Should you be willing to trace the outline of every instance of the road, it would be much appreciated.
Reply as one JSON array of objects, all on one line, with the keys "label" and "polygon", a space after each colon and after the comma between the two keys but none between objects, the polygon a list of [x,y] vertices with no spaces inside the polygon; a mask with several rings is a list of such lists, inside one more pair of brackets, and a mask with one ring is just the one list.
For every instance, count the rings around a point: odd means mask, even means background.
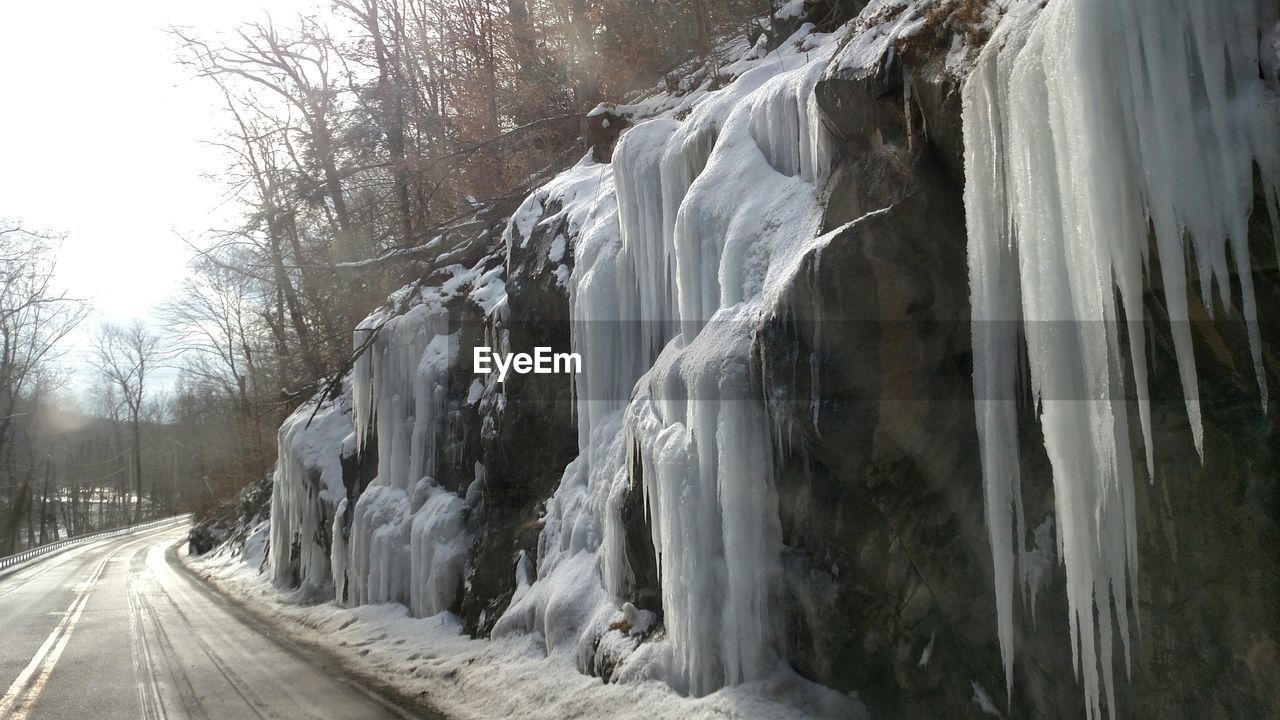
[{"label": "road", "polygon": [[346,720],[425,717],[370,689],[370,681],[349,677],[330,656],[316,648],[299,646],[281,637],[267,624],[181,569],[175,550],[186,537],[186,523],[88,543],[62,552],[0,578],[0,714],[0,719],[99,720],[150,718],[332,718]]}]

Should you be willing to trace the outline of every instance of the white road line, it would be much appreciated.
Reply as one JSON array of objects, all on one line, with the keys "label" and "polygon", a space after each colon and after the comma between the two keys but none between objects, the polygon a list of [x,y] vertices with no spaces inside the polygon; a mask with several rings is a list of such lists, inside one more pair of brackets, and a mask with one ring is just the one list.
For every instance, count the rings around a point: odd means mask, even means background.
[{"label": "white road line", "polygon": [[82,548],[75,549],[67,553],[60,553],[60,557],[50,558],[45,561],[42,567],[35,568],[35,572],[22,576],[24,571],[20,571],[13,576],[16,581],[0,589],[0,597],[4,597],[21,589],[37,578],[51,571],[62,567],[69,562],[79,557],[84,551],[92,548],[94,544],[87,544]]},{"label": "white road line", "polygon": [[[10,717],[14,719],[25,717],[47,678],[66,643],[87,602],[90,592],[105,568],[107,562],[115,553],[111,553],[99,561],[90,577],[64,614],[58,624],[41,645],[32,659],[0,699],[0,718]],[[31,689],[22,705],[14,709],[15,705],[30,684]],[[35,684],[31,683],[32,676],[41,673]],[[8,715],[12,709],[14,715]]]},{"label": "white road line", "polygon": [[21,703],[8,715],[9,720],[26,720],[34,706],[36,700],[43,690],[53,669],[68,643],[72,633],[87,603],[89,594],[87,591],[82,597],[80,603],[65,630],[50,653],[43,662],[39,674],[31,684]]},{"label": "white road line", "polygon": [[108,562],[125,549],[145,540],[152,540],[157,533],[149,533],[130,540],[113,549],[99,561],[89,579],[76,587],[76,598],[64,613],[59,623],[41,645],[30,662],[0,699],[0,720],[26,720],[67,644],[94,587],[104,572]]}]

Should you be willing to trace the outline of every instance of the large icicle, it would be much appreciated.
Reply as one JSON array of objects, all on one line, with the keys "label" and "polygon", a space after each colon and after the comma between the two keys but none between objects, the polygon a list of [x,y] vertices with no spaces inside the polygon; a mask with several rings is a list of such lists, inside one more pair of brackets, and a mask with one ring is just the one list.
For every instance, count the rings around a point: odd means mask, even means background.
[{"label": "large icicle", "polygon": [[1013,543],[1023,541],[1019,502],[1016,404],[1019,320],[1026,339],[1031,385],[1053,471],[1060,556],[1065,564],[1073,649],[1085,689],[1089,718],[1099,717],[1104,691],[1111,714],[1115,713],[1111,638],[1114,618],[1128,657],[1128,616],[1137,573],[1135,512],[1120,322],[1124,322],[1149,474],[1153,455],[1142,317],[1149,227],[1153,229],[1164,292],[1195,447],[1203,455],[1203,434],[1189,320],[1185,254],[1194,248],[1203,301],[1212,313],[1214,285],[1223,304],[1230,305],[1231,277],[1237,278],[1263,405],[1266,398],[1247,245],[1255,162],[1269,188],[1275,187],[1280,137],[1274,92],[1261,77],[1275,79],[1274,58],[1259,55],[1259,30],[1274,23],[1274,12],[1261,0],[1063,0],[1038,11],[1032,2],[1015,7],[984,50],[963,91],[968,229],[975,361],[974,386],[995,577],[1001,649],[1009,678],[1013,659]]},{"label": "large icicle", "polygon": [[[819,213],[815,195],[830,162],[827,136],[817,119],[812,92],[830,49],[816,52],[807,65],[765,80],[730,108],[712,106],[716,142],[707,156],[701,139],[707,132],[696,112],[689,125],[673,134],[664,164],[696,168],[691,183],[664,183],[684,192],[668,242],[677,270],[680,333],[641,382],[628,409],[627,430],[640,463],[661,579],[665,623],[671,647],[669,681],[694,696],[764,676],[778,659],[769,596],[779,572],[780,531],[774,485],[771,431],[750,366],[751,329],[759,323],[766,288],[815,235]],[[673,151],[685,159],[670,160]]]}]

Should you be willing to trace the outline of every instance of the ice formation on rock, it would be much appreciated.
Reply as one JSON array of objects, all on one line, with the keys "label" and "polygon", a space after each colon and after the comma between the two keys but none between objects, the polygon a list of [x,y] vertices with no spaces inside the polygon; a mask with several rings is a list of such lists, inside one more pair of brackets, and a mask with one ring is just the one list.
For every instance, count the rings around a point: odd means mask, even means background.
[{"label": "ice formation on rock", "polygon": [[[542,633],[551,652],[563,630],[552,614],[564,617],[568,594],[587,592],[603,609],[571,615],[584,627],[584,640],[618,614],[632,577],[623,554],[618,506],[631,481],[624,460],[637,457],[659,566],[667,641],[621,671],[636,677],[660,677],[694,696],[764,676],[777,660],[769,597],[779,568],[780,534],[772,472],[771,431],[749,361],[751,333],[762,317],[766,287],[815,234],[820,213],[816,196],[831,162],[828,138],[818,119],[812,91],[835,44],[806,26],[773,59],[751,66],[726,88],[707,94],[682,121],[665,115],[638,124],[621,137],[610,169],[584,163],[570,173],[595,176],[598,190],[591,206],[568,202],[577,234],[570,290],[573,347],[586,362],[576,387],[582,455],[570,466],[550,503],[539,553],[538,578],[500,620],[495,635],[520,630]],[[585,564],[574,557],[587,551],[599,556]],[[583,589],[602,587],[609,592],[597,596]]]},{"label": "ice formation on rock", "polygon": [[[780,532],[773,478],[771,431],[750,362],[751,334],[763,315],[765,289],[771,278],[817,234],[817,190],[829,163],[826,134],[813,107],[813,88],[829,53],[815,53],[809,64],[770,79],[736,104],[719,125],[715,145],[681,202],[672,237],[672,252],[677,270],[681,334],[669,344],[628,407],[628,430],[640,459],[654,545],[658,553],[666,627],[672,648],[671,681],[694,695],[764,676],[776,661],[775,623],[769,597],[779,570]],[[677,148],[698,147],[676,136]]]},{"label": "ice formation on rock", "polygon": [[[490,296],[501,284],[492,274],[454,267],[451,278],[439,288],[420,290],[410,287],[392,299],[394,304],[409,298],[409,309],[396,316],[386,309],[367,318],[355,331],[354,346],[368,348],[357,360],[351,374],[352,414],[357,449],[363,448],[376,425],[378,474],[350,508],[344,505],[334,524],[333,567],[338,598],[353,604],[401,602],[416,615],[426,617],[450,610],[461,591],[467,542],[464,525],[464,500],[435,483],[447,410],[448,375],[459,359],[458,336],[449,333],[447,300],[469,283],[482,300],[498,308],[503,298]],[[351,513],[349,537],[343,538],[342,526],[346,513]]]},{"label": "ice formation on rock", "polygon": [[[436,465],[442,456],[449,372],[458,361],[458,336],[448,332],[448,302],[464,290],[487,313],[500,313],[506,299],[501,266],[487,269],[485,260],[469,270],[456,265],[444,269],[446,279],[436,287],[407,286],[390,297],[387,307],[370,316],[355,329],[355,347],[363,348],[340,396],[310,419],[312,405],[303,406],[282,428],[271,518],[275,547],[287,547],[296,538],[303,554],[303,577],[315,577],[317,585],[331,586],[338,602],[361,603],[401,602],[418,616],[436,615],[452,608],[460,596],[466,552],[465,500],[435,483]],[[378,474],[354,502],[348,501],[339,459],[363,451],[375,426],[378,445]],[[305,469],[318,464],[306,455],[323,457],[324,507],[314,512],[302,479]],[[278,582],[289,582],[287,554],[272,552]],[[326,557],[315,540],[321,521],[328,524],[333,540]]]},{"label": "ice formation on rock", "polygon": [[[573,653],[584,671],[598,666],[598,652],[629,653],[656,618],[625,602],[636,579],[626,560],[621,510],[634,481],[629,466],[642,470],[644,499],[660,568],[666,641],[644,643],[613,678],[661,679],[694,696],[761,677],[777,668],[777,621],[771,613],[781,545],[773,475],[773,436],[750,360],[752,334],[816,237],[821,214],[818,198],[832,162],[831,148],[814,100],[814,88],[838,42],[806,25],[771,54],[750,53],[720,68],[733,81],[714,91],[705,86],[631,110],[644,119],[622,134],[611,164],[594,163],[589,156],[533,193],[514,214],[505,233],[508,271],[537,228],[563,222],[565,236],[552,241],[546,261],[555,265],[573,248],[573,274],[563,265],[570,303],[571,343],[585,365],[573,380],[581,451],[547,504],[536,559],[523,555],[516,564],[517,590],[492,634],[533,633],[550,653]],[[334,538],[328,557],[338,599],[351,604],[401,602],[416,615],[436,614],[453,606],[465,563],[464,499],[439,487],[434,479],[448,377],[459,347],[449,334],[445,300],[465,286],[491,322],[491,344],[506,352],[504,267],[455,271],[444,287],[405,287],[355,331],[355,347],[368,346],[350,374],[351,450],[364,450],[376,428],[378,477],[351,503],[340,486],[328,511],[302,525],[285,509],[277,527],[282,543],[299,536],[308,547],[312,527],[330,521]],[[466,403],[489,402],[484,383],[470,383]],[[278,475],[282,497],[301,491],[293,475]],[[632,632],[602,641],[611,623],[627,621]]]},{"label": "ice formation on rock", "polygon": [[[1118,628],[1128,663],[1131,598],[1137,574],[1135,509],[1122,350],[1127,345],[1148,473],[1154,473],[1143,321],[1144,280],[1155,272],[1146,248],[1152,233],[1191,429],[1198,452],[1204,449],[1188,308],[1185,257],[1193,249],[1201,298],[1212,316],[1215,286],[1222,305],[1236,305],[1247,325],[1263,407],[1266,402],[1247,240],[1255,164],[1274,200],[1280,150],[1273,60],[1260,53],[1259,28],[1270,27],[1275,11],[1259,0],[1075,0],[1015,6],[984,50],[963,90],[967,213],[973,321],[974,382],[1005,677],[1012,683],[1015,556],[1025,551],[1018,476],[1017,409],[1019,333],[1024,334],[1032,391],[1053,471],[1059,556],[1065,567],[1073,648],[1091,719],[1100,716],[1103,692],[1110,712],[1115,715],[1112,634]],[[1232,277],[1242,292],[1230,298]]]},{"label": "ice formation on rock", "polygon": [[[345,501],[341,457],[350,452],[352,442],[349,409],[345,394],[334,401],[324,401],[318,409],[314,403],[303,404],[283,423],[278,432],[278,451],[276,481],[273,485],[271,507],[270,561],[272,578],[278,585],[287,586],[294,583],[292,550],[295,538],[314,538],[318,530],[331,520],[339,503]],[[298,581],[306,594],[326,593],[330,585],[330,559],[321,547],[310,541],[302,541],[298,548]]]}]

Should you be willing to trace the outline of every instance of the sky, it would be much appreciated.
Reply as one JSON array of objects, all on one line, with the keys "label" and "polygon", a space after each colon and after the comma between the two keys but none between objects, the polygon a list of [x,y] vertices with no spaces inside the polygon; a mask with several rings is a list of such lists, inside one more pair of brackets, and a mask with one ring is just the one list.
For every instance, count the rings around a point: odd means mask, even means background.
[{"label": "sky", "polygon": [[[268,12],[282,20],[315,6],[317,0],[131,0],[124,2],[65,0],[58,2],[0,2],[0,218],[21,221],[24,227],[68,234],[58,261],[58,280],[72,295],[92,299],[95,311],[69,344],[67,362],[74,371],[73,386],[84,390],[93,378],[85,363],[96,327],[103,321],[128,322],[135,318],[154,323],[153,308],[180,287],[191,253],[181,238],[198,239],[209,227],[225,227],[231,214],[218,183],[203,176],[223,166],[222,152],[207,143],[218,138],[223,121],[215,88],[175,63],[175,47],[165,28],[185,25],[201,36],[227,31],[242,21],[260,19]],[[160,380],[170,386],[177,371],[169,369]]]}]

